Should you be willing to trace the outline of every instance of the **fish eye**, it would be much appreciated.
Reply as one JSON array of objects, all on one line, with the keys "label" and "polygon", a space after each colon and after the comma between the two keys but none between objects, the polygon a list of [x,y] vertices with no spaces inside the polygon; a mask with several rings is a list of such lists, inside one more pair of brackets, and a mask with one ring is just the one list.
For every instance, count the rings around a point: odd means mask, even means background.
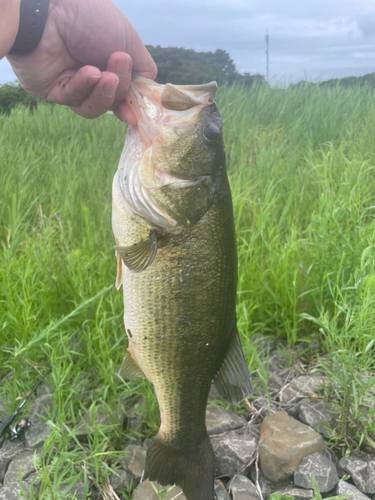
[{"label": "fish eye", "polygon": [[212,123],[210,124],[205,126],[203,132],[204,137],[209,141],[212,142],[216,140],[220,135],[220,131],[216,125]]}]

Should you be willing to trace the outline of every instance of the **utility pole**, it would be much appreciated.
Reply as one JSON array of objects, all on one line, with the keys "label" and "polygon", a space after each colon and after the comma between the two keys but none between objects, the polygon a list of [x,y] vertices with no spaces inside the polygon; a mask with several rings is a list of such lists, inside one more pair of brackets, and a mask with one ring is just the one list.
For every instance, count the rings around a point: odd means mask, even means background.
[{"label": "utility pole", "polygon": [[266,47],[266,63],[267,79],[268,84],[269,82],[269,41],[268,28],[267,28],[265,37]]}]

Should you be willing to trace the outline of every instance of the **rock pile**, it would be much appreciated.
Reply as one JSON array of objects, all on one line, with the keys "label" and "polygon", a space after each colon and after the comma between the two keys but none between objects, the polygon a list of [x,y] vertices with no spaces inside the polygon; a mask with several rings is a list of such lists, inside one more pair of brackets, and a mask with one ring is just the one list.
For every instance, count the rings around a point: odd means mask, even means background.
[{"label": "rock pile", "polygon": [[[325,378],[317,374],[300,374],[296,368],[289,368],[285,358],[269,343],[269,339],[263,339],[268,355],[269,376],[268,389],[271,397],[269,402],[263,393],[252,403],[251,411],[244,415],[238,415],[218,404],[211,403],[207,406],[206,423],[216,460],[216,471],[215,492],[218,500],[265,500],[274,492],[292,496],[295,500],[309,500],[313,498],[313,476],[323,497],[348,494],[353,495],[354,500],[374,500],[375,490],[375,456],[361,452],[340,460],[325,446],[323,438],[334,425],[334,407],[316,399],[325,384]],[[31,426],[25,432],[24,441],[5,441],[0,448],[0,500],[16,500],[20,493],[19,477],[22,477],[22,486],[25,493],[35,482],[35,462],[42,452],[43,443],[49,438],[50,428],[45,422],[52,406],[52,395],[43,393],[35,399],[30,415]],[[122,492],[131,486],[133,490],[133,500],[158,500],[162,495],[167,500],[186,500],[181,490],[177,487],[163,488],[156,483],[141,481],[150,440],[127,445],[119,468],[108,479],[110,488],[123,500]],[[123,425],[124,418],[132,425],[131,419],[122,414],[119,407],[117,422],[108,421],[108,416],[98,410],[93,421],[88,417],[74,430],[82,443],[96,425],[106,426]],[[67,491],[62,491],[63,498],[87,499],[83,483],[77,482]],[[90,498],[101,498],[97,490],[91,486]],[[0,402],[0,413],[6,407]],[[217,399],[213,391],[211,399]]]}]

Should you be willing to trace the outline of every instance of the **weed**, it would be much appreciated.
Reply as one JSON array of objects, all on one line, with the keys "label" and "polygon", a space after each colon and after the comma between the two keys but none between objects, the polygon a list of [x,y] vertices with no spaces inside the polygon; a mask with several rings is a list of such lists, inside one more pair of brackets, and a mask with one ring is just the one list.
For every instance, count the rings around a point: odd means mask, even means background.
[{"label": "weed", "polygon": [[[126,384],[115,375],[126,349],[121,293],[112,292],[87,322],[86,318],[103,293],[115,280],[116,267],[111,226],[111,185],[125,137],[126,126],[108,114],[95,121],[84,120],[63,107],[39,105],[33,114],[22,107],[0,117],[0,397],[12,412],[49,365],[53,367],[48,379],[53,391],[53,408],[48,421],[51,431],[37,468],[38,498],[59,498],[59,487],[79,478],[86,485],[88,474],[100,484],[119,466],[126,439],[153,436],[158,428],[159,412],[151,384],[137,379]],[[373,427],[372,403],[375,302],[375,207],[374,203],[375,147],[372,135],[375,125],[375,102],[372,90],[363,87],[339,88],[306,87],[281,89],[261,87],[248,90],[234,86],[218,90],[218,104],[223,117],[228,170],[232,189],[237,233],[239,271],[237,313],[240,334],[247,360],[264,385],[268,376],[250,340],[255,333],[271,333],[286,339],[292,347],[298,340],[321,337],[321,353],[331,353],[324,363],[329,380],[327,396],[340,402],[339,425],[332,442],[344,453],[359,446],[371,446]],[[138,399],[137,417],[141,424],[138,430],[95,427],[88,445],[78,443],[72,430],[86,414],[103,404],[114,420],[118,401],[125,401],[129,412]],[[84,327],[71,346],[71,337],[84,321]]]}]

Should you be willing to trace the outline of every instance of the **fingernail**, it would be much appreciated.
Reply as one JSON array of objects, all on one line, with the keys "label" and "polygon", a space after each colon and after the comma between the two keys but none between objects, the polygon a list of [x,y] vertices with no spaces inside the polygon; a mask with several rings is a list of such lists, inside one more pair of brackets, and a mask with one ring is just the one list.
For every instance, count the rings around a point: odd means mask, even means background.
[{"label": "fingernail", "polygon": [[88,83],[89,85],[93,85],[98,82],[98,81],[101,77],[101,75],[96,75],[98,76],[92,76],[88,79]]},{"label": "fingernail", "polygon": [[111,98],[115,95],[116,89],[117,89],[118,81],[116,82],[109,82],[104,84],[103,87],[103,92],[106,97]]},{"label": "fingernail", "polygon": [[131,62],[128,60],[130,59],[121,59],[117,61],[115,65],[116,74],[119,76],[126,76],[131,68]]}]

